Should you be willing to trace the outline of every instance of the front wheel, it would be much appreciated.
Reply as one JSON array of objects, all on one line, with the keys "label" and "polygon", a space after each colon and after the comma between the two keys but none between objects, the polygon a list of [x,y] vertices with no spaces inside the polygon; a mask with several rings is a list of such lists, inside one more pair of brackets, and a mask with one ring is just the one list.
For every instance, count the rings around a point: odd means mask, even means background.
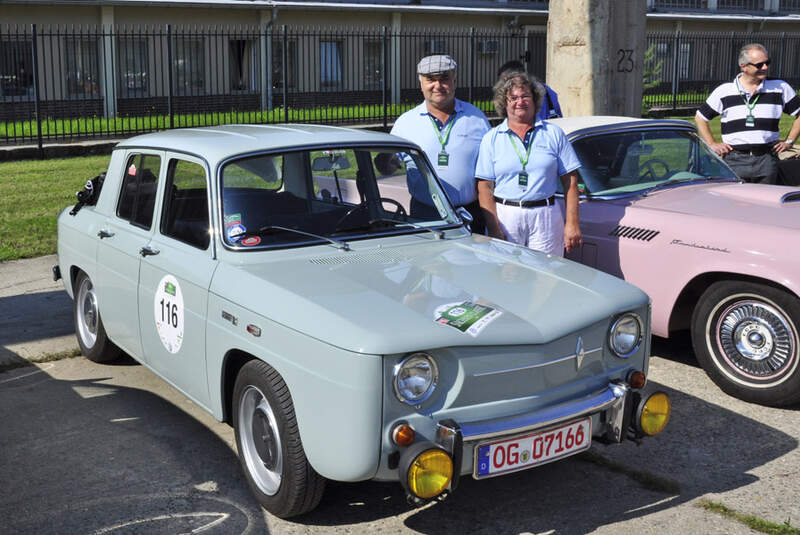
[{"label": "front wheel", "polygon": [[301,441],[289,390],[282,378],[272,367],[259,360],[252,360],[242,367],[237,377],[233,395],[233,419],[236,441],[241,464],[251,490],[264,509],[281,518],[296,516],[311,511],[320,503],[326,480],[318,475],[307,461]]},{"label": "front wheel", "polygon": [[76,334],[80,349],[83,355],[93,362],[106,362],[114,360],[121,356],[121,350],[108,338],[100,315],[96,293],[91,279],[83,272],[79,272],[76,278],[73,304],[74,312],[74,323]]},{"label": "front wheel", "polygon": [[692,316],[692,340],[697,359],[712,380],[726,393],[746,401],[774,406],[786,406],[800,401],[800,370],[798,366],[800,346],[800,299],[786,292],[763,284],[745,282],[723,281],[712,284],[703,294]]}]

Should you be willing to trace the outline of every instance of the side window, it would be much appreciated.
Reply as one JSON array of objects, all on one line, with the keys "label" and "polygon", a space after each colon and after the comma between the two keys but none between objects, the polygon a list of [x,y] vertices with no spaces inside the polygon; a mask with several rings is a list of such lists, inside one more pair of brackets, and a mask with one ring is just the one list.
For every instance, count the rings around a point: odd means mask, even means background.
[{"label": "side window", "polygon": [[160,232],[164,235],[171,237],[201,249],[206,249],[210,242],[208,211],[208,194],[205,167],[196,163],[178,159],[171,159],[168,166]]},{"label": "side window", "polygon": [[129,157],[125,167],[123,182],[117,207],[117,215],[121,218],[127,220],[136,225],[146,229],[151,227],[161,161],[160,156],[149,154],[134,154]]}]

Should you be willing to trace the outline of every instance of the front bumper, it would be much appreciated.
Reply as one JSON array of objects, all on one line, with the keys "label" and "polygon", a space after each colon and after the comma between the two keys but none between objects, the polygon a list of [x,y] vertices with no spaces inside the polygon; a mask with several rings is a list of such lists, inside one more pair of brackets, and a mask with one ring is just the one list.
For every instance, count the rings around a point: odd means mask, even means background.
[{"label": "front bumper", "polygon": [[[457,487],[460,476],[471,472],[475,478],[475,446],[488,440],[502,440],[556,427],[583,418],[591,417],[593,441],[604,443],[618,443],[628,438],[636,439],[645,435],[637,424],[634,416],[640,413],[645,404],[640,393],[631,389],[626,382],[611,382],[599,392],[534,411],[505,417],[479,421],[459,422],[452,419],[445,419],[438,421],[434,440],[415,445],[404,452],[399,461],[398,476],[407,491],[411,483],[406,481],[408,468],[414,462],[412,457],[427,449],[442,449],[452,460],[452,478],[448,486],[442,490],[452,491]],[[409,497],[414,500],[413,492],[409,492]]]}]

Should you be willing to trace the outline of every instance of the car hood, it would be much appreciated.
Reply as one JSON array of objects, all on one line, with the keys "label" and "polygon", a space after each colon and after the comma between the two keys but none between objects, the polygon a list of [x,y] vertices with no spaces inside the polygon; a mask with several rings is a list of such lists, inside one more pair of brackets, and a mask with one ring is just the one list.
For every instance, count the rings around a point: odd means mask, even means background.
[{"label": "car hood", "polygon": [[[353,243],[353,251],[337,251],[325,246],[306,248],[301,253],[281,251],[258,253],[266,261],[241,265],[222,264],[215,275],[212,291],[270,320],[339,347],[363,353],[388,354],[450,346],[536,344],[546,343],[620,312],[640,307],[649,301],[645,293],[624,281],[565,259],[556,258],[521,247],[480,236],[457,239],[434,240],[428,235],[416,235],[399,246],[375,246],[375,241]],[[441,310],[459,305],[468,310],[472,303],[487,313],[471,332],[442,322]]]},{"label": "car hood", "polygon": [[[740,183],[706,183],[702,184],[688,184],[657,190],[646,196],[637,198],[633,203],[636,207],[673,212],[707,218],[727,219],[733,221],[800,229],[800,191],[796,188],[768,185]],[[631,200],[623,200],[624,204]]]}]

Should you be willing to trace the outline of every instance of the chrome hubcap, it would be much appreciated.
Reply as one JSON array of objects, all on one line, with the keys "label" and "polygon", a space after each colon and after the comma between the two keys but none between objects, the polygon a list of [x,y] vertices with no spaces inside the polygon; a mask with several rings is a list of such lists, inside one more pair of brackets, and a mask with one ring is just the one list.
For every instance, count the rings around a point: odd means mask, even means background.
[{"label": "chrome hubcap", "polygon": [[92,348],[97,340],[98,314],[97,302],[92,283],[89,279],[84,279],[81,284],[76,299],[79,308],[77,313],[78,321],[78,333],[84,346],[88,348]]},{"label": "chrome hubcap", "polygon": [[254,386],[248,386],[240,399],[239,405],[238,428],[240,435],[241,452],[249,473],[255,483],[262,493],[272,496],[277,493],[280,487],[282,475],[282,464],[283,458],[279,432],[277,422],[271,407],[262,392]]},{"label": "chrome hubcap", "polygon": [[739,373],[754,379],[773,379],[785,373],[796,358],[796,336],[793,327],[781,310],[758,300],[742,300],[730,304],[719,314],[716,327],[718,345],[726,362]]}]

